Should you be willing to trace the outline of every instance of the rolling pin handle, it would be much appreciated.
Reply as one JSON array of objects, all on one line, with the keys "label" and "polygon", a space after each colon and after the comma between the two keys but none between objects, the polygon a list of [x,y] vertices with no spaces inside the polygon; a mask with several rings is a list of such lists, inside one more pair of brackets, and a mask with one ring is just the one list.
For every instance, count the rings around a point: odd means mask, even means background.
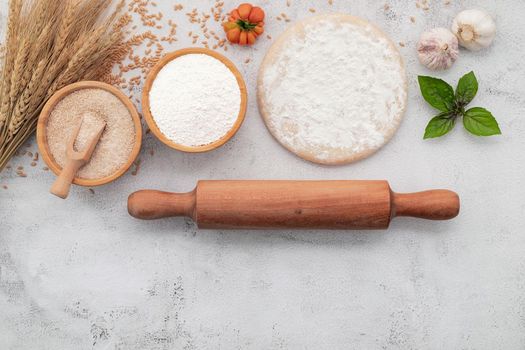
[{"label": "rolling pin handle", "polygon": [[172,193],[150,190],[143,190],[131,194],[128,199],[128,211],[130,215],[138,219],[146,220],[150,220],[171,217],[176,217],[180,216],[194,218],[195,206],[196,201],[195,196],[195,191],[187,193]]},{"label": "rolling pin handle", "polygon": [[454,218],[459,214],[460,206],[459,196],[455,192],[447,190],[432,190],[423,192],[404,194],[392,193],[392,217],[403,216],[413,217],[431,220],[448,220]]}]

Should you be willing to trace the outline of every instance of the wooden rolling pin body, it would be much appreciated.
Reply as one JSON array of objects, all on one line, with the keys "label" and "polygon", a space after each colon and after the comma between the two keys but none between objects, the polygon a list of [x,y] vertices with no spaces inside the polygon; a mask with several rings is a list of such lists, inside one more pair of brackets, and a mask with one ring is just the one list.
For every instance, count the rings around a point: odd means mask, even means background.
[{"label": "wooden rolling pin body", "polygon": [[437,190],[408,194],[399,194],[392,192],[387,181],[199,181],[194,191],[181,194],[147,190],[133,193],[128,200],[128,212],[134,217],[147,220],[176,216],[184,216],[192,218],[200,228],[209,229],[315,228],[340,229],[387,229],[392,218],[398,216],[409,216],[433,220],[446,220],[455,217],[459,212],[459,199],[456,193],[446,190]]}]

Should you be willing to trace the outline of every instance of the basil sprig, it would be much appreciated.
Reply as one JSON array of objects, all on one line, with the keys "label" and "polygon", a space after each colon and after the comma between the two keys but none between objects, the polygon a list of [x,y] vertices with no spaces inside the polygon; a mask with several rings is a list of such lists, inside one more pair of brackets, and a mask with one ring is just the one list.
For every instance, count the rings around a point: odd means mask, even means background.
[{"label": "basil sprig", "polygon": [[500,134],[502,133],[496,120],[488,110],[480,107],[476,107],[466,110],[466,106],[473,100],[477,93],[478,89],[478,83],[473,71],[462,77],[459,81],[455,93],[452,86],[440,79],[427,76],[419,76],[418,78],[421,91],[423,98],[433,107],[441,112],[441,113],[431,119],[426,128],[425,132],[424,139],[440,137],[446,134],[454,128],[457,118],[462,116],[464,128],[471,133],[478,136],[488,136]]}]

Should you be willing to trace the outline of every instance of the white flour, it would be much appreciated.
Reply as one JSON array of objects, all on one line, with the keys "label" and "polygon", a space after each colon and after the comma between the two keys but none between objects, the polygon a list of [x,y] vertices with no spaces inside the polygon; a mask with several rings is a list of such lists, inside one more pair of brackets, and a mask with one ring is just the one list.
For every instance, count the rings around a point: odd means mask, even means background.
[{"label": "white flour", "polygon": [[167,138],[180,145],[195,147],[212,143],[220,139],[228,133],[234,125],[240,111],[241,99],[240,88],[234,75],[222,62],[210,56],[202,54],[189,54],[180,57],[166,64],[156,77],[150,92],[150,111],[159,129]]},{"label": "white flour", "polygon": [[323,163],[352,161],[382,146],[390,137],[398,125],[405,107],[406,91],[405,73],[398,53],[389,40],[367,23],[344,15],[329,15],[310,20],[286,33],[269,53],[260,77],[259,96],[267,125],[276,138],[286,147],[307,159]]}]

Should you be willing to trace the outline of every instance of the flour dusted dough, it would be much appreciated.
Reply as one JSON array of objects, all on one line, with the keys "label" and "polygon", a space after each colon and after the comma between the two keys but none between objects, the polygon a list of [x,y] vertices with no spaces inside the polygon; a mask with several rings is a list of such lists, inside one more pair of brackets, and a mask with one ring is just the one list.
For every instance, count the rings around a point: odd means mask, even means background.
[{"label": "flour dusted dough", "polygon": [[259,73],[258,84],[258,97],[259,109],[270,132],[283,146],[304,159],[321,164],[341,164],[354,162],[372,154],[389,141],[401,122],[407,102],[407,81],[403,61],[395,45],[377,27],[362,19],[343,13],[317,16],[298,23],[287,30],[273,45],[264,60]]}]

